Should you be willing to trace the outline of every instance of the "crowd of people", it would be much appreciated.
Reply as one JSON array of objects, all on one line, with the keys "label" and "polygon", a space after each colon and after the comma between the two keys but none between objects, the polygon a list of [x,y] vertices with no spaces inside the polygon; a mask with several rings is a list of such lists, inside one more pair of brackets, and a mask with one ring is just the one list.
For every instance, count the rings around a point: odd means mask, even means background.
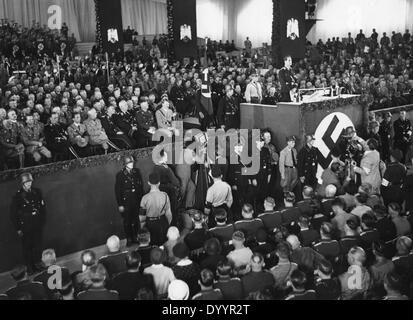
[{"label": "crowd of people", "polygon": [[[81,256],[82,270],[74,273],[62,267],[62,287],[50,288],[48,269],[56,267],[56,255],[53,249],[44,250],[40,264],[41,233],[46,221],[46,204],[39,189],[32,187],[33,177],[26,173],[21,176],[21,188],[13,199],[11,209],[12,222],[22,240],[26,265],[16,267],[11,274],[17,284],[1,297],[8,299],[123,299],[218,300],[255,299],[259,300],[370,299],[406,300],[413,297],[412,210],[412,186],[405,164],[411,159],[412,127],[405,110],[401,109],[399,119],[393,122],[390,113],[371,115],[368,131],[358,134],[353,127],[347,128],[332,156],[333,160],[320,179],[316,177],[319,160],[312,135],[307,135],[303,149],[295,150],[296,137],[288,137],[285,146],[274,146],[270,130],[263,130],[260,139],[250,146],[260,154],[260,171],[251,177],[243,175],[249,164],[242,162],[242,155],[247,149],[247,141],[241,141],[226,152],[219,145],[212,156],[204,148],[200,154],[187,149],[184,165],[168,166],[168,153],[162,151],[149,178],[150,192],[143,195],[143,181],[132,157],[125,157],[123,170],[116,177],[115,192],[129,251],[122,251],[118,236],[110,237],[107,242],[108,255],[99,259],[93,251],[87,250]],[[114,55],[108,63],[99,53],[72,61],[72,54],[44,45],[32,51],[19,35],[20,26],[2,23],[1,31],[20,41],[19,49],[0,46],[0,140],[2,165],[5,169],[117,151],[154,146],[153,136],[158,129],[171,136],[177,133],[172,120],[190,117],[197,119],[199,128],[240,129],[240,102],[275,104],[290,97],[283,89],[288,76],[301,88],[340,86],[345,93],[361,94],[364,100],[372,109],[409,103],[412,96],[411,37],[394,35],[390,42],[383,38],[378,46],[376,34],[368,39],[360,33],[355,40],[318,42],[319,54],[307,57],[293,66],[290,57],[286,57],[283,72],[271,67],[263,76],[249,60],[212,58],[209,73],[213,107],[211,111],[202,102],[203,76],[198,61],[161,65],[157,52],[136,47],[121,57]],[[239,161],[226,165],[216,164],[217,159],[234,153]],[[22,34],[49,34],[45,28],[34,27]],[[247,38],[245,50],[251,49]]]},{"label": "crowd of people", "polygon": [[[407,181],[407,169],[399,162],[403,154],[396,149],[391,152],[390,162],[378,187],[366,182],[365,173],[361,172],[361,184],[357,184],[357,178],[348,176],[342,181],[339,162],[334,162],[324,177],[328,183],[322,192],[307,184],[300,187],[301,195],[285,191],[282,205],[271,196],[264,197],[262,210],[240,198],[241,184],[234,184],[224,176],[220,166],[212,166],[210,174],[213,180],[207,191],[203,210],[191,209],[179,211],[173,208],[169,197],[170,185],[175,180],[179,181],[170,167],[159,163],[149,177],[150,192],[143,196],[139,170],[134,168],[134,160],[130,157],[125,158],[125,169],[118,174],[116,186],[119,211],[123,218],[128,239],[127,248],[123,248],[118,236],[111,236],[106,242],[107,254],[99,258],[93,250],[85,250],[81,255],[81,270],[70,270],[58,264],[54,249],[43,250],[39,264],[17,266],[10,274],[17,284],[1,295],[1,299],[24,300],[37,299],[84,300],[339,300],[413,300],[413,255],[411,206],[406,202],[413,189],[412,181]],[[33,179],[30,174],[24,174],[21,181],[22,188],[13,200],[13,222],[23,239],[24,250],[32,259],[35,251],[41,256],[35,245],[37,231],[27,226],[27,218],[35,226],[44,225],[46,207],[39,189],[32,187]],[[376,153],[374,140],[368,140],[368,149],[364,157]],[[32,204],[24,206],[22,215],[18,209],[22,197],[29,198]],[[57,282],[49,279],[60,275],[61,286],[50,285]],[[370,167],[362,161],[361,167],[355,170],[368,171]],[[24,211],[39,213],[31,217],[25,217]],[[138,219],[136,206],[140,207]]]},{"label": "crowd of people", "polygon": [[[167,40],[163,35],[153,40],[151,45],[136,44],[122,56],[114,55],[108,65],[103,54],[95,54],[82,58],[74,57],[75,40],[68,36],[67,26],[60,33],[34,23],[32,28],[23,28],[17,24],[3,21],[0,30],[2,37],[0,72],[0,125],[1,169],[10,169],[133,148],[150,146],[154,130],[161,128],[173,131],[171,127],[172,120],[193,117],[197,118],[202,129],[209,127],[239,128],[240,102],[256,102],[273,105],[284,98],[281,71],[271,66],[265,75],[244,57],[220,58],[210,56],[209,77],[213,106],[213,113],[200,102],[203,78],[201,66],[196,59],[186,63],[162,64],[160,58],[167,55],[167,46],[160,45]],[[309,48],[306,58],[289,66],[296,88],[341,87],[342,93],[361,94],[364,102],[372,109],[411,103],[412,73],[410,62],[412,39],[407,30],[404,36],[394,34],[392,39],[382,38],[378,45],[376,32],[369,39],[360,32],[354,41],[351,35],[341,41],[337,38],[325,43],[319,42],[316,47],[320,54],[312,55]],[[209,46],[210,50],[233,49],[234,45],[212,42]],[[252,48],[251,41],[247,38],[244,51],[251,52]],[[134,34],[133,30],[127,29],[125,35]]]}]

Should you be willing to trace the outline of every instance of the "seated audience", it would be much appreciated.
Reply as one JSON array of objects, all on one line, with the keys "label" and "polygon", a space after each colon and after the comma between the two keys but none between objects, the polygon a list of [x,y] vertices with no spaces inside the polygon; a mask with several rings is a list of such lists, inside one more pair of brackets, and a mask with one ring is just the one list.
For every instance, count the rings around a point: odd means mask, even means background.
[{"label": "seated audience", "polygon": [[201,290],[200,292],[195,295],[192,299],[193,300],[209,300],[213,301],[218,300],[223,300],[223,296],[222,292],[218,289],[213,287],[214,281],[214,276],[213,272],[207,269],[203,269],[200,274],[200,279],[198,282],[200,286]]},{"label": "seated audience", "polygon": [[171,268],[164,265],[165,261],[165,253],[162,249],[158,248],[154,248],[151,252],[151,256],[150,257],[152,265],[144,269],[144,275],[148,275],[152,276],[154,283],[154,292],[158,299],[165,298],[167,294],[169,285],[175,280],[175,276]]}]

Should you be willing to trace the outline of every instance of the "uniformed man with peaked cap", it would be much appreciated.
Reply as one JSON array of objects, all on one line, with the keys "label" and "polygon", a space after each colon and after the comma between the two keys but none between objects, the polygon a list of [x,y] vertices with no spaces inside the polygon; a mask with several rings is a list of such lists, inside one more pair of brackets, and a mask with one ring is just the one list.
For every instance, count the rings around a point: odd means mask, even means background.
[{"label": "uniformed man with peaked cap", "polygon": [[143,185],[140,171],[134,167],[134,158],[131,156],[126,156],[124,160],[124,168],[116,175],[115,192],[119,211],[123,219],[124,229],[127,239],[127,246],[128,246],[137,241],[137,233],[140,227],[139,214],[140,203],[143,195]]}]

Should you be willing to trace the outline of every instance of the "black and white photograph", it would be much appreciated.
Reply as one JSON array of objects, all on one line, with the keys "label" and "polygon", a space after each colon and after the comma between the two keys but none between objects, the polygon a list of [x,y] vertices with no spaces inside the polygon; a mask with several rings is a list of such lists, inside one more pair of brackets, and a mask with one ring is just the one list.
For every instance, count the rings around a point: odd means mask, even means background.
[{"label": "black and white photograph", "polygon": [[0,300],[127,300],[156,319],[254,318],[260,312],[270,313],[277,305],[289,308],[290,300],[357,301],[413,300],[413,34],[413,0],[0,0]]}]

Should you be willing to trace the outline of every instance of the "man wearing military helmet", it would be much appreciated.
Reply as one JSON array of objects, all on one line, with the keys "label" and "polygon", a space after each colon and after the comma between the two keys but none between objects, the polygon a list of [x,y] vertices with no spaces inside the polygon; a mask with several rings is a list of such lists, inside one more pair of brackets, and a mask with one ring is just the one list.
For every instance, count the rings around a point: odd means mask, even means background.
[{"label": "man wearing military helmet", "polygon": [[29,173],[25,173],[20,176],[19,180],[21,188],[15,195],[12,200],[10,211],[11,219],[19,237],[22,239],[23,253],[26,264],[30,273],[35,272],[39,265],[42,249],[42,234],[46,219],[46,207],[42,195],[41,190],[32,187],[33,179],[32,175]]},{"label": "man wearing military helmet", "polygon": [[127,246],[130,246],[137,241],[137,234],[140,227],[139,214],[140,203],[143,195],[143,185],[141,175],[139,170],[134,168],[134,158],[131,156],[125,156],[124,163],[125,167],[116,175],[115,191],[119,212],[123,219],[124,229],[127,239]]}]

